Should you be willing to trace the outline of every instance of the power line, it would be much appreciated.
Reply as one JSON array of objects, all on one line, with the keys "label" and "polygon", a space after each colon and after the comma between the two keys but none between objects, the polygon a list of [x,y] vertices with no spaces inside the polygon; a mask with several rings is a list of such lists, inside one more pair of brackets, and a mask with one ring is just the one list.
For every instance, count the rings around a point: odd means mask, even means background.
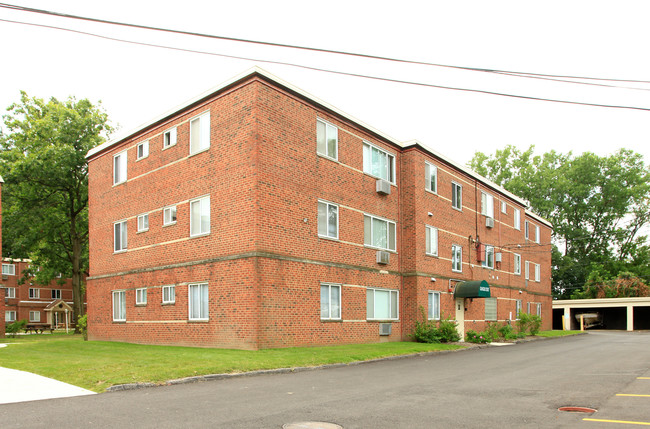
[{"label": "power line", "polygon": [[[478,72],[501,74],[519,77],[536,77],[591,80],[617,82],[642,83],[650,83],[650,81],[641,80],[605,78],[583,76],[561,75],[527,72],[460,66],[411,60],[344,51],[320,48],[247,39],[201,33],[128,23],[81,16],[4,3],[0,3],[0,8],[3,8],[25,12],[41,14],[59,17],[127,27],[207,38],[278,47],[349,56],[395,62],[456,69]],[[565,81],[578,84],[586,83]]]},{"label": "power line", "polygon": [[0,19],[0,21],[5,22],[46,28],[70,32],[119,42],[178,51],[199,54],[215,56],[258,62],[282,65],[327,73],[354,77],[388,82],[418,86],[434,88],[499,96],[526,100],[552,102],[563,104],[622,109],[645,111],[650,111],[650,108],[620,105],[613,105],[562,100],[512,94],[476,89],[458,87],[454,87],[388,78],[327,69],[280,61],[260,59],[195,50],[188,49],[116,38],[83,31],[41,24],[30,23],[4,19]]}]

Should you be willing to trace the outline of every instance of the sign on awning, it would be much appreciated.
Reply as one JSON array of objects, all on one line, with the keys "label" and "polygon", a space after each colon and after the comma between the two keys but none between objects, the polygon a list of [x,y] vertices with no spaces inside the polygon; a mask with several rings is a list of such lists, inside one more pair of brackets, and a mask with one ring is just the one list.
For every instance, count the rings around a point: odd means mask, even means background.
[{"label": "sign on awning", "polygon": [[458,283],[455,288],[454,293],[455,298],[491,298],[490,287],[487,281],[483,280],[481,281],[469,281]]}]

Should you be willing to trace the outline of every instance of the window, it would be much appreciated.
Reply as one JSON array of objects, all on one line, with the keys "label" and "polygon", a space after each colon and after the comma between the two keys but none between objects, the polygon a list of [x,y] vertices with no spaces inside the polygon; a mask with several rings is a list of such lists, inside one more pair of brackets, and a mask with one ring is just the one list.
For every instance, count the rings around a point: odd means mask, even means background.
[{"label": "window", "polygon": [[317,153],[333,159],[337,159],[338,133],[338,128],[319,119],[317,121]]},{"label": "window", "polygon": [[137,160],[139,160],[148,157],[149,153],[149,141],[145,141],[137,145]]},{"label": "window", "polygon": [[398,319],[398,292],[395,290],[391,290],[368,288],[367,291],[367,319],[374,320],[394,320]]},{"label": "window", "polygon": [[482,192],[481,195],[481,214],[487,217],[494,218],[494,199],[492,195]]},{"label": "window", "polygon": [[208,320],[208,283],[203,283],[201,284],[191,284],[188,286],[189,316],[189,320]]},{"label": "window", "polygon": [[163,149],[165,149],[175,145],[177,142],[177,128],[175,127],[163,133]]},{"label": "window", "polygon": [[518,320],[522,310],[522,300],[516,300],[516,305],[515,318]]},{"label": "window", "polygon": [[202,115],[190,121],[190,154],[194,154],[207,149],[210,147],[210,113],[207,112]]},{"label": "window", "polygon": [[172,206],[164,208],[163,213],[163,226],[175,224],[177,220],[176,212],[177,214],[176,206]]},{"label": "window", "polygon": [[521,273],[521,255],[519,254],[513,254],[514,256],[514,270],[513,270],[515,275],[520,275]]},{"label": "window", "polygon": [[529,223],[527,220],[524,222],[525,228],[525,239],[528,239],[529,237]]},{"label": "window", "polygon": [[459,210],[462,210],[462,185],[452,182],[452,207]]},{"label": "window", "polygon": [[516,230],[520,230],[521,228],[520,221],[521,219],[520,214],[521,214],[519,209],[513,209],[514,217],[514,227]]},{"label": "window", "polygon": [[338,206],[324,201],[318,201],[318,235],[320,236],[338,239]]},{"label": "window", "polygon": [[210,197],[208,196],[190,202],[190,236],[204,235],[210,233]]},{"label": "window", "polygon": [[127,151],[124,151],[114,156],[113,166],[114,168],[114,178],[113,176],[114,181],[114,185],[116,185],[125,182],[127,179]]},{"label": "window", "polygon": [[396,251],[396,230],[395,223],[368,215],[364,215],[364,244],[370,246],[382,249]]},{"label": "window", "polygon": [[139,215],[137,218],[137,231],[139,232],[143,232],[148,231],[149,227],[149,214],[142,214],[144,215]]},{"label": "window", "polygon": [[29,321],[32,322],[40,322],[40,315],[41,317],[40,311],[30,311],[29,314]]},{"label": "window", "polygon": [[147,301],[147,289],[145,288],[139,288],[135,290],[136,294],[136,305],[146,305]]},{"label": "window", "polygon": [[2,267],[2,275],[9,275],[14,276],[15,274],[15,265],[13,264],[4,264],[3,262]]},{"label": "window", "polygon": [[485,245],[485,251],[484,260],[482,261],[482,265],[484,268],[488,268],[493,269],[494,267],[494,246],[489,245]]},{"label": "window", "polygon": [[15,298],[15,288],[13,287],[8,287],[4,290],[6,290],[5,297],[8,298]]},{"label": "window", "polygon": [[437,193],[437,167],[425,161],[425,188],[433,193]]},{"label": "window", "polygon": [[529,278],[530,268],[529,270],[530,263],[531,262],[527,261],[525,263],[525,279],[528,280],[529,280]]},{"label": "window", "polygon": [[61,290],[59,289],[52,289],[51,292],[51,298],[54,299],[61,299]]},{"label": "window", "polygon": [[488,321],[496,321],[497,319],[497,298],[493,297],[489,298],[484,298],[485,304],[485,320]]},{"label": "window", "polygon": [[175,285],[166,285],[168,286],[163,286],[162,291],[162,303],[165,304],[170,304],[175,303]]},{"label": "window", "polygon": [[428,292],[428,319],[433,320],[440,320],[440,292]]},{"label": "window", "polygon": [[535,280],[536,282],[540,282],[541,278],[540,268],[540,264],[533,264],[536,266],[534,267],[535,273]]},{"label": "window", "polygon": [[364,173],[366,173],[393,183],[395,183],[394,170],[394,163],[395,159],[394,155],[388,153],[368,143],[364,142],[363,145],[363,167]]},{"label": "window", "polygon": [[5,322],[15,322],[16,320],[16,311],[5,311]]},{"label": "window", "polygon": [[34,288],[29,288],[29,298],[32,299],[40,299],[40,289]]},{"label": "window", "polygon": [[341,289],[340,285],[328,284],[321,284],[321,320],[336,320],[341,319]]},{"label": "window", "polygon": [[501,201],[501,212],[505,214],[507,214],[507,203],[505,201]]},{"label": "window", "polygon": [[535,226],[535,242],[539,244],[540,242],[540,227],[536,225]]},{"label": "window", "polygon": [[452,245],[452,271],[457,272],[462,272],[462,247],[458,245]]},{"label": "window", "polygon": [[125,295],[125,291],[115,291],[111,294],[113,295],[113,321],[126,321],[126,308]]},{"label": "window", "polygon": [[426,255],[438,256],[438,229],[430,226],[426,226]]},{"label": "window", "polygon": [[114,224],[114,252],[121,252],[127,250],[127,221],[121,221]]}]

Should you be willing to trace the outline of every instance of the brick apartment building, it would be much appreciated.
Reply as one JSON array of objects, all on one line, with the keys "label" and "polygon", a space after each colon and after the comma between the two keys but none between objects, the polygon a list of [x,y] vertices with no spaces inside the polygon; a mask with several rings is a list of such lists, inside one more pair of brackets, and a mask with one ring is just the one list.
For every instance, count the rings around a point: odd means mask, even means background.
[{"label": "brick apartment building", "polygon": [[515,318],[519,310],[540,314],[546,329],[551,327],[551,224],[527,210],[525,201],[418,142],[401,143],[257,67],[159,117],[120,139],[110,141],[88,152],[89,180],[90,274],[87,285],[89,339],[247,349],[407,340],[422,311],[430,320],[448,316],[459,321],[459,330],[483,329],[487,320],[503,322]]}]

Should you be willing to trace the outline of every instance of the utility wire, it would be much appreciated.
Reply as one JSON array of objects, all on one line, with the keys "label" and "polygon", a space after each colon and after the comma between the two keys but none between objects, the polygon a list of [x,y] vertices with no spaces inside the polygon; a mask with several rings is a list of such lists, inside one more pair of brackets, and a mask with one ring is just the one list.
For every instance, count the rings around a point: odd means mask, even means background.
[{"label": "utility wire", "polygon": [[295,49],[333,54],[350,56],[387,61],[431,66],[465,70],[479,72],[501,74],[520,77],[530,77],[535,76],[542,77],[620,82],[643,83],[650,83],[650,81],[641,80],[603,78],[582,76],[560,75],[513,71],[494,69],[469,67],[426,62],[422,61],[408,60],[367,54],[344,51],[287,44],[262,41],[201,33],[128,23],[81,16],[4,3],[0,3],[0,8],[3,8],[25,12],[34,13],[66,18],[142,29],[207,38],[270,46]]},{"label": "utility wire", "polygon": [[[30,23],[12,20],[0,19],[0,21],[5,22],[39,27],[60,30],[115,41],[132,44],[185,52],[251,61],[289,66],[299,68],[333,74],[355,77],[388,82],[434,88],[491,95],[536,101],[554,102],[563,104],[610,108],[635,110],[642,111],[650,111],[650,108],[620,105],[613,105],[562,100],[520,95],[468,88],[454,87],[388,78],[326,69],[279,61],[258,59],[254,58],[231,55],[195,50],[181,48],[116,38],[83,31],[41,24]],[[3,7],[1,2],[0,7]]]}]

